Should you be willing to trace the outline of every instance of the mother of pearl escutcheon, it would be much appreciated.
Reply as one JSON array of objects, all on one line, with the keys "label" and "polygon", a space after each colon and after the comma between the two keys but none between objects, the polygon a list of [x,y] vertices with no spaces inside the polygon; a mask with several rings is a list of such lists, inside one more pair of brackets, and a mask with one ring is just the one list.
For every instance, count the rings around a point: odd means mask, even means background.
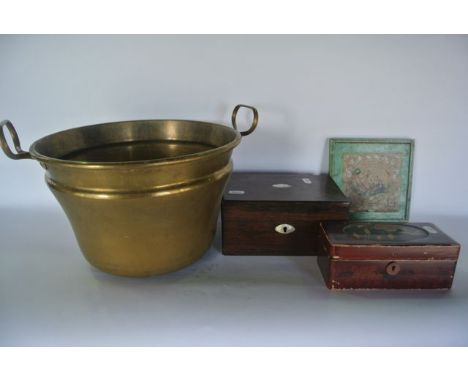
[{"label": "mother of pearl escutcheon", "polygon": [[295,231],[295,227],[289,224],[284,223],[284,224],[277,225],[275,228],[275,231],[281,234],[289,234]]}]

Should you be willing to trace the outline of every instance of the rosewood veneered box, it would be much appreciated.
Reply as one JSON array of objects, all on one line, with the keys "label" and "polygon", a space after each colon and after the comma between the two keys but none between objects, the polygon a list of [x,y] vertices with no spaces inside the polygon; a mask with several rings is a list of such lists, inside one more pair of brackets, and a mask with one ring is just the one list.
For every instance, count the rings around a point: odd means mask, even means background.
[{"label": "rosewood veneered box", "polygon": [[349,202],[333,181],[328,175],[316,175],[301,173],[268,173],[238,172],[232,174],[225,191],[222,203],[222,250],[225,255],[317,255],[318,247],[319,222],[333,220],[345,220],[349,218]]},{"label": "rosewood veneered box", "polygon": [[328,222],[321,224],[320,230],[321,244],[321,254],[318,258],[318,263],[327,286],[332,289],[451,289],[460,248],[460,245],[431,223],[398,223],[376,222]]}]

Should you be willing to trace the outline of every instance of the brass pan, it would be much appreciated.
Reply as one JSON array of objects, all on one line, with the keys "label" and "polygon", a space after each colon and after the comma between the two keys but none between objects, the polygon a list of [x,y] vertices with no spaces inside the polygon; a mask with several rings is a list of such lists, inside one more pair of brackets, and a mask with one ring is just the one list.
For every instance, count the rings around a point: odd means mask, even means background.
[{"label": "brass pan", "polygon": [[[208,249],[214,236],[222,193],[232,169],[231,155],[234,148],[240,143],[241,137],[253,132],[258,122],[258,111],[251,106],[237,105],[232,114],[233,129],[219,124],[186,120],[143,120],[107,123],[74,128],[49,135],[34,142],[28,152],[21,149],[19,138],[11,122],[6,120],[1,122],[0,145],[7,156],[13,159],[36,159],[46,171],[45,176],[47,184],[63,208],[71,224],[82,252],[90,263],[105,272],[129,276],[149,276],[178,270],[194,262]],[[237,132],[236,117],[241,106],[253,111],[253,123],[246,132]],[[5,126],[11,136],[15,151],[10,148],[4,136]]]}]

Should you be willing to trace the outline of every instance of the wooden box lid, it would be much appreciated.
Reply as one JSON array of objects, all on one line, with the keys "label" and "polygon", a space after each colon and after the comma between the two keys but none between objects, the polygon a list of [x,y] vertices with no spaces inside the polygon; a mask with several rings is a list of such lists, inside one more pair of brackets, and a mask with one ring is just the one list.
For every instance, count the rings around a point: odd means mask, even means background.
[{"label": "wooden box lid", "polygon": [[266,202],[303,202],[326,203],[343,203],[349,205],[349,201],[339,189],[331,178],[327,175],[316,175],[305,173],[279,173],[257,172],[234,172],[231,177],[226,187],[224,198],[225,201]]},{"label": "wooden box lid", "polygon": [[372,260],[404,258],[427,260],[438,259],[457,259],[460,245],[433,224],[429,223],[367,222],[360,221],[344,222],[321,222],[322,236],[330,256],[337,259],[356,260]]}]

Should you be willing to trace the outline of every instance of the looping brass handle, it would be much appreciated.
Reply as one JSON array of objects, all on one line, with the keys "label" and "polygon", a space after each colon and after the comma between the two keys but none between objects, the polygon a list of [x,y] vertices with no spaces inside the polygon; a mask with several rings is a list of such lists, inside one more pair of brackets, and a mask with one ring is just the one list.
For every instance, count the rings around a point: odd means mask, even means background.
[{"label": "looping brass handle", "polygon": [[251,106],[240,104],[234,108],[234,109],[232,113],[232,125],[235,130],[238,130],[236,120],[237,114],[240,108],[243,107],[252,110],[253,114],[253,120],[251,125],[249,129],[239,133],[243,136],[246,136],[250,134],[254,131],[257,126],[258,122],[258,113],[257,109]]},{"label": "looping brass handle", "polygon": [[[29,152],[22,150],[19,139],[18,135],[12,123],[8,120],[3,120],[5,121],[0,122],[0,145],[5,154],[10,158],[14,160],[32,158]],[[11,150],[5,138],[4,131],[5,126],[8,130],[12,139],[16,152],[16,153]]]}]

